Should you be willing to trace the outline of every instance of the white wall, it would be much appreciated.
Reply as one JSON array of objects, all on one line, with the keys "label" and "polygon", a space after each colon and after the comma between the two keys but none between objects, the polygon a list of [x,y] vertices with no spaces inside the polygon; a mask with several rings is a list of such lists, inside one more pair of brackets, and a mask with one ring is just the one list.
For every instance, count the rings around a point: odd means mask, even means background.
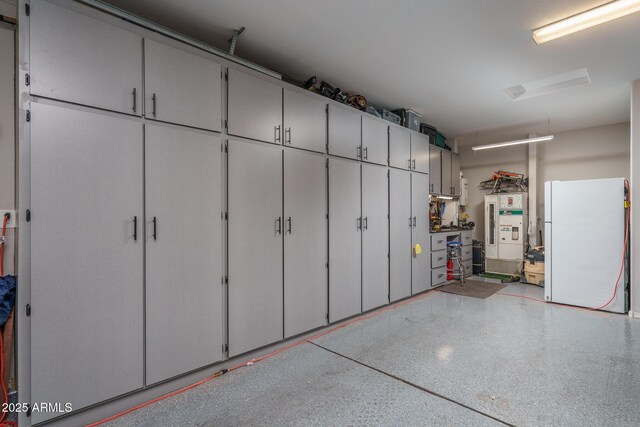
[{"label": "white wall", "polygon": [[[630,133],[630,123],[618,124],[554,133],[556,140],[538,144],[538,215],[543,221],[544,209],[544,182],[551,180],[574,180],[630,176],[630,151],[629,147]],[[513,132],[507,133],[487,135],[477,139],[473,136],[458,138],[462,172],[469,181],[470,196],[467,211],[477,226],[473,237],[481,241],[484,237],[484,196],[487,192],[478,190],[477,185],[483,180],[489,179],[494,171],[503,169],[528,175],[528,149],[526,145],[501,148],[476,152],[471,151],[471,146],[504,140],[526,138],[527,131]]]},{"label": "white wall", "polygon": [[[15,179],[16,166],[15,145],[15,119],[14,112],[15,108],[14,91],[14,30],[12,25],[0,23],[0,73],[0,209],[15,209],[16,204]],[[5,274],[15,274],[15,261],[16,235],[13,230],[7,230],[7,243],[5,249]],[[11,17],[16,17],[16,6],[10,2],[0,0],[0,14]]]}]

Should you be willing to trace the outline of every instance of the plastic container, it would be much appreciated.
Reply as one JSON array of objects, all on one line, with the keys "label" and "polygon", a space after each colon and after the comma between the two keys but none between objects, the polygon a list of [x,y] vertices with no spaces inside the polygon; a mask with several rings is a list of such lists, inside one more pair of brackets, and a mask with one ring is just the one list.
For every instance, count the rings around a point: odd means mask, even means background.
[{"label": "plastic container", "polygon": [[420,132],[420,121],[422,118],[422,116],[416,112],[410,109],[400,109],[392,111],[396,114],[401,117],[401,125],[408,128]]},{"label": "plastic container", "polygon": [[540,261],[532,263],[528,261],[524,261],[524,275],[526,282],[537,285],[541,285],[544,281],[545,263]]},{"label": "plastic container", "polygon": [[382,109],[382,118],[393,123],[401,125],[401,117],[394,113],[388,110],[384,109]]}]

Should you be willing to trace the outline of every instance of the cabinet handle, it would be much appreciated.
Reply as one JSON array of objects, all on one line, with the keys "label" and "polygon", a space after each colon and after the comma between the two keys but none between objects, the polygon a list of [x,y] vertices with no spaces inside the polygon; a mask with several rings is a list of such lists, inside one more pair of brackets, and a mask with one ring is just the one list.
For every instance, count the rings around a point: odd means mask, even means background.
[{"label": "cabinet handle", "polygon": [[287,220],[288,224],[288,228],[287,231],[290,235],[292,232],[292,218],[290,217],[289,216]]},{"label": "cabinet handle", "polygon": [[413,226],[415,229],[416,225],[416,216],[414,216],[413,219]]},{"label": "cabinet handle", "polygon": [[282,126],[278,125],[274,127],[274,134],[275,142],[281,142],[281,127]]},{"label": "cabinet handle", "polygon": [[155,93],[153,93],[152,98],[152,113],[153,117],[156,117],[156,108],[157,98]]},{"label": "cabinet handle", "polygon": [[367,160],[368,158],[368,147],[364,147],[364,159]]},{"label": "cabinet handle", "polygon": [[416,168],[416,161],[414,158],[412,161],[413,166],[413,170],[417,169]]},{"label": "cabinet handle", "polygon": [[291,127],[288,127],[285,131],[285,143],[288,143],[290,146],[291,144]]},{"label": "cabinet handle", "polygon": [[275,222],[276,224],[276,234],[282,234],[282,218],[280,217],[278,217]]},{"label": "cabinet handle", "polygon": [[363,224],[363,226],[364,230],[368,230],[368,217],[364,217]]},{"label": "cabinet handle", "polygon": [[362,147],[360,144],[356,149],[356,157],[359,159],[363,158],[362,157]]},{"label": "cabinet handle", "polygon": [[409,217],[409,228],[412,228],[412,217]]},{"label": "cabinet handle", "polygon": [[137,241],[137,216],[134,216],[133,223],[133,229],[134,227],[133,234],[133,240],[136,241]]},{"label": "cabinet handle", "polygon": [[410,169],[412,168],[412,164],[411,159],[408,159],[408,168]]},{"label": "cabinet handle", "polygon": [[153,220],[153,239],[154,241],[157,240],[157,219],[154,215]]},{"label": "cabinet handle", "polygon": [[362,217],[358,217],[360,218],[357,218],[357,230],[362,230]]},{"label": "cabinet handle", "polygon": [[133,112],[136,113],[137,111],[137,90],[134,86],[132,94],[133,98]]}]

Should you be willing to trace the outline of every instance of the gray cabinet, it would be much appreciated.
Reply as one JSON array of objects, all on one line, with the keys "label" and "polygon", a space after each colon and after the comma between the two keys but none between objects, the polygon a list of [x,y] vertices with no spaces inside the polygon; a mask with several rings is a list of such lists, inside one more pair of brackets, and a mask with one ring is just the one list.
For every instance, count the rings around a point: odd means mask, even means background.
[{"label": "gray cabinet", "polygon": [[145,137],[146,285],[145,289],[146,309],[145,347],[146,355],[146,384],[152,384],[219,361],[223,356],[222,248],[222,163],[220,138],[211,134],[166,126],[146,124]]},{"label": "gray cabinet", "polygon": [[145,114],[146,118],[216,131],[221,131],[221,68],[219,64],[213,61],[189,52],[162,44],[150,39],[145,39]]},{"label": "gray cabinet", "polygon": [[389,156],[388,147],[389,146],[388,141],[389,136],[388,133],[389,126],[385,123],[362,115],[362,160],[366,162],[379,164],[382,165],[387,165]]},{"label": "gray cabinet", "polygon": [[282,119],[282,88],[275,83],[267,80],[229,67],[228,72],[228,134],[266,142],[281,144],[283,140]]},{"label": "gray cabinet", "polygon": [[[31,367],[31,402],[70,401],[75,410],[139,389],[143,386],[143,150],[143,129],[140,123],[124,118],[63,108],[34,102],[32,106],[31,141],[31,210],[34,214],[31,223]],[[56,413],[32,412],[32,422],[38,423],[54,417]]]},{"label": "gray cabinet", "polygon": [[334,322],[362,312],[361,285],[361,230],[362,226],[361,207],[361,165],[355,162],[330,158],[329,163],[329,321]]},{"label": "gray cabinet", "polygon": [[284,158],[284,330],[286,338],[327,324],[328,302],[328,251],[326,159],[322,156],[295,150],[285,150]]},{"label": "gray cabinet", "polygon": [[396,301],[411,295],[412,242],[412,230],[413,224],[411,210],[411,173],[398,170],[390,169],[389,184],[389,193],[390,201],[389,205],[390,249],[389,267],[390,271],[390,301]]},{"label": "gray cabinet", "polygon": [[234,356],[283,339],[283,256],[282,179],[282,149],[268,145],[236,141],[231,140],[228,147],[228,306],[229,356]]},{"label": "gray cabinet", "polygon": [[389,166],[404,169],[412,169],[411,146],[411,133],[396,126],[389,126]]},{"label": "gray cabinet", "polygon": [[[413,225],[412,240],[413,249],[412,270],[412,293],[415,294],[426,290],[431,287],[430,273],[429,236],[429,193],[428,189],[429,181],[429,176],[424,174],[412,173],[412,221]],[[421,247],[421,253],[417,255],[415,248],[418,243]]]},{"label": "gray cabinet", "polygon": [[360,160],[362,157],[361,134],[361,114],[354,110],[353,108],[341,107],[334,105],[329,105],[328,110],[328,127],[329,131],[328,142],[328,151],[331,155]]},{"label": "gray cabinet", "polygon": [[428,136],[425,135],[411,134],[411,146],[412,168],[415,172],[429,173],[430,169],[430,163],[429,150],[430,148]]},{"label": "gray cabinet", "polygon": [[327,136],[327,104],[321,98],[316,95],[312,95],[302,94],[292,90],[285,88],[283,93],[284,99],[284,119],[283,144],[294,147],[323,153],[326,152]]},{"label": "gray cabinet", "polygon": [[362,172],[362,303],[363,312],[389,303],[389,260],[388,189],[388,168],[370,165],[362,165]]},{"label": "gray cabinet", "polygon": [[451,156],[452,164],[451,169],[452,185],[451,183],[452,189],[452,195],[457,196],[461,196],[460,175],[460,155],[456,153],[452,153]]},{"label": "gray cabinet", "polygon": [[441,194],[446,195],[453,195],[452,174],[452,155],[451,151],[445,150],[441,150],[442,155],[441,166],[442,164],[441,177]]},{"label": "gray cabinet", "polygon": [[429,192],[432,194],[441,194],[442,190],[442,150],[434,145],[429,145],[429,166],[430,170],[429,177]]},{"label": "gray cabinet", "polygon": [[31,4],[30,29],[30,61],[31,93],[37,95],[134,115],[142,115],[142,40],[141,36],[105,22],[65,8],[47,1],[38,1]]}]

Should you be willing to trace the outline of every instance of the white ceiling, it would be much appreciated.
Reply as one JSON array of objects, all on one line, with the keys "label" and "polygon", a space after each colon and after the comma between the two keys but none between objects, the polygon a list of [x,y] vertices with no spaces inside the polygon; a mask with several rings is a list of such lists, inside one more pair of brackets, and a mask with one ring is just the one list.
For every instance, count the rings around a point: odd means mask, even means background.
[{"label": "white ceiling", "polygon": [[[245,26],[246,30],[240,37],[236,51],[237,55],[301,80],[313,75],[349,91],[365,95],[369,101],[391,108],[408,107],[422,113],[427,121],[452,136],[550,119],[552,132],[629,121],[630,82],[640,78],[640,13],[539,46],[532,41],[530,30],[603,3],[609,0],[272,0],[106,0],[111,4],[225,50],[233,29]],[[587,67],[593,84],[553,94],[514,102],[502,90],[511,86],[574,70]]]}]

